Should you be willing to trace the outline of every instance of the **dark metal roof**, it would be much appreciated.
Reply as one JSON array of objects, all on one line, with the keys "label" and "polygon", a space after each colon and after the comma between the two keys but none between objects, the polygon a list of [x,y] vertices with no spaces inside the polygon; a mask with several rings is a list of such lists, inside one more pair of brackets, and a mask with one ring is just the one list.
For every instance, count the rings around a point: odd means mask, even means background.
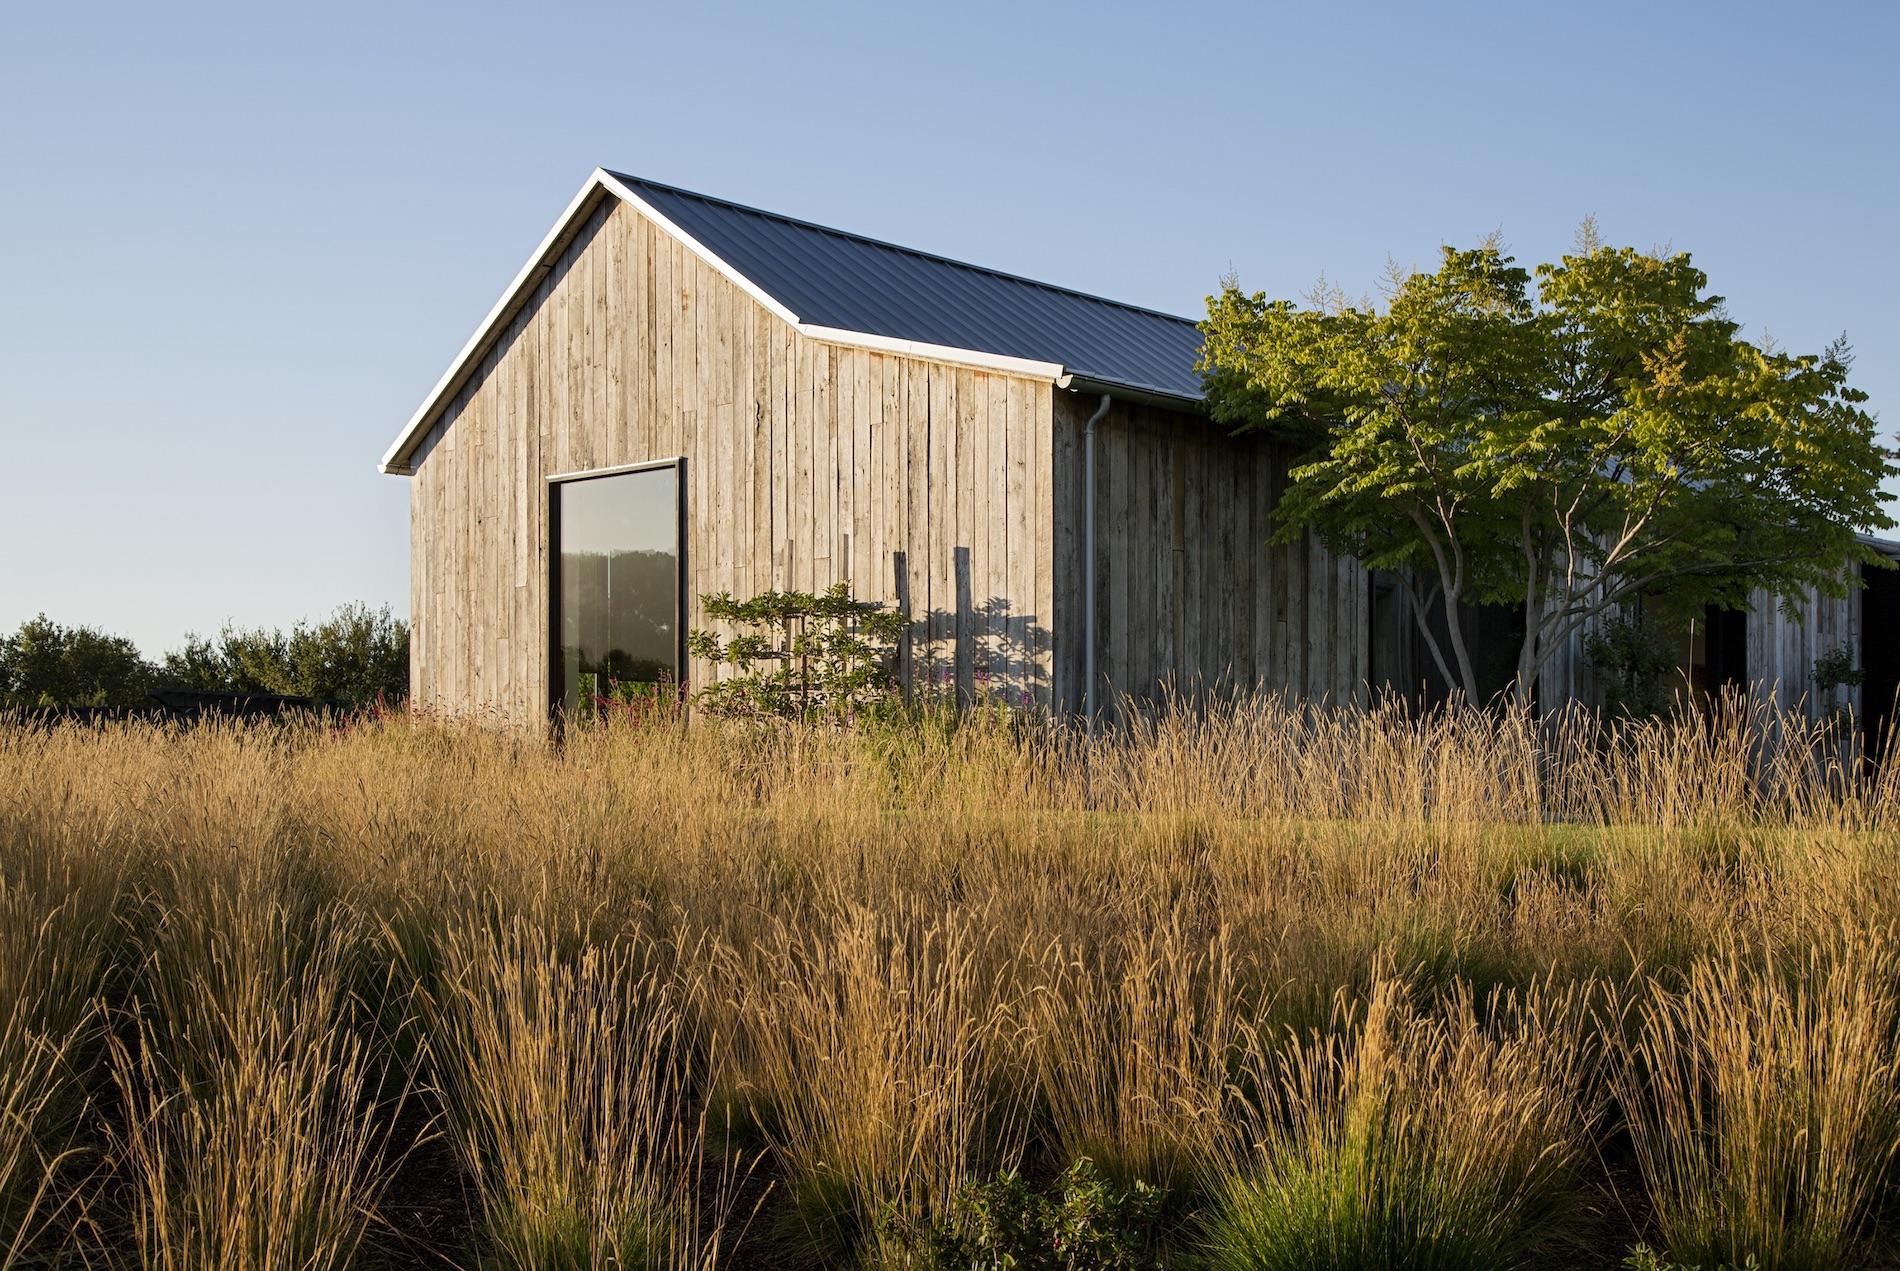
[{"label": "dark metal roof", "polygon": [[1203,395],[1195,363],[1201,336],[1193,321],[913,250],[614,172],[610,175],[806,324],[1058,364],[1077,378],[1197,402]]}]

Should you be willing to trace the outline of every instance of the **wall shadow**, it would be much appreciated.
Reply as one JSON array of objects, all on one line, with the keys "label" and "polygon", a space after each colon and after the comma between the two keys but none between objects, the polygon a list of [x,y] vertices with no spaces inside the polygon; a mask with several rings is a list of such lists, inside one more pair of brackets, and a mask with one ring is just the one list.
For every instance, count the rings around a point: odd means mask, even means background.
[{"label": "wall shadow", "polygon": [[920,606],[914,602],[909,574],[909,554],[899,550],[890,556],[897,610],[907,618],[897,653],[899,679],[908,700],[953,701],[962,707],[991,701],[1019,708],[1052,703],[1052,686],[1046,663],[1052,661],[1053,635],[1038,615],[1003,595],[975,596],[969,547],[953,547],[954,594],[947,606]]}]

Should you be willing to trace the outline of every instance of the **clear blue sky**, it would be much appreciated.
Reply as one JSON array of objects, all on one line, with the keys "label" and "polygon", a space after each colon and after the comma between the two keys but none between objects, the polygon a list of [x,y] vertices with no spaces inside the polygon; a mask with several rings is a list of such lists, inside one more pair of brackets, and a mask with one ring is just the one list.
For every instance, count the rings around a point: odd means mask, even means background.
[{"label": "clear blue sky", "polygon": [[372,465],[591,168],[603,165],[1187,315],[1231,266],[1249,288],[1300,294],[1323,272],[1355,293],[1373,289],[1388,257],[1413,265],[1495,228],[1528,261],[1563,251],[1586,213],[1615,241],[1691,249],[1749,330],[1809,350],[1845,330],[1858,349],[1858,378],[1889,427],[1900,422],[1900,270],[1894,242],[1900,195],[1900,18],[1890,4],[1042,5],[326,5],[7,5],[0,26],[0,630],[39,612],[129,633],[151,654],[226,622],[286,624],[357,599],[407,608],[406,484]]}]

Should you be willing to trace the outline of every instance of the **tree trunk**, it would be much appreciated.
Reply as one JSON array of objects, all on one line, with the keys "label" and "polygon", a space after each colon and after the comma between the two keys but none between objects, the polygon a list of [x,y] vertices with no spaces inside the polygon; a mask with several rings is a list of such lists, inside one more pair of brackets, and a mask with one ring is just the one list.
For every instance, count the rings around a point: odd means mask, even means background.
[{"label": "tree trunk", "polygon": [[1533,598],[1527,596],[1525,608],[1525,629],[1512,686],[1513,705],[1527,710],[1531,707],[1537,678],[1542,666],[1548,659],[1540,655],[1544,620],[1544,606]]},{"label": "tree trunk", "polygon": [[1478,686],[1462,630],[1461,616],[1458,595],[1448,588],[1443,592],[1443,609],[1446,621],[1449,640],[1452,647],[1462,691],[1468,705],[1480,704]]},{"label": "tree trunk", "polygon": [[1449,686],[1456,678],[1430,625],[1429,605],[1419,593],[1413,574],[1406,570],[1401,575],[1407,601],[1407,611],[1411,615],[1415,629],[1424,642],[1435,667]]},{"label": "tree trunk", "polygon": [[1448,659],[1430,625],[1429,597],[1421,594],[1408,573],[1403,575],[1409,611],[1437,670],[1452,693],[1461,693],[1470,701],[1476,701],[1476,680],[1463,639],[1458,600],[1446,587],[1441,573],[1438,588],[1443,601],[1442,610],[1447,626],[1447,634],[1452,647],[1452,659]]}]

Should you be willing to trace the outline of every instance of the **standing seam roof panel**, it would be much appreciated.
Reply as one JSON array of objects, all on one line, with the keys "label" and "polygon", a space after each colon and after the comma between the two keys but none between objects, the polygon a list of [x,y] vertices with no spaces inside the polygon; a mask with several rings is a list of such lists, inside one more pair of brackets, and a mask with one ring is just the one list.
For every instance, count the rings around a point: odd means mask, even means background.
[{"label": "standing seam roof panel", "polygon": [[744,277],[807,323],[891,338],[1060,364],[1073,374],[1101,382],[1193,400],[1203,397],[1196,363],[1201,335],[1192,321],[943,258],[616,173],[614,177]]}]

